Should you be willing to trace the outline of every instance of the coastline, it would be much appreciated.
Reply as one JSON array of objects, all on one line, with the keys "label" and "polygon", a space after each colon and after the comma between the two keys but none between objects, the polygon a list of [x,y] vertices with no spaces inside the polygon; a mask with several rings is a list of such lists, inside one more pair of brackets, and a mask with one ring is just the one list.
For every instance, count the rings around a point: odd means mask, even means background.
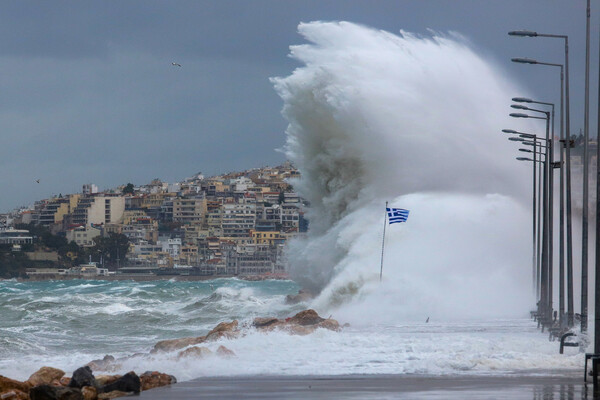
[{"label": "coastline", "polygon": [[172,280],[179,281],[205,281],[219,279],[227,279],[234,278],[247,281],[282,280],[291,280],[289,276],[278,275],[268,276],[262,276],[217,275],[213,276],[195,275],[166,275],[144,274],[137,273],[135,274],[123,274],[103,276],[102,275],[94,276],[67,276],[63,275],[43,276],[33,276],[27,279],[19,278],[15,278],[19,282],[28,282],[70,280],[83,280],[106,281],[111,281],[130,280],[143,282],[144,281]]},{"label": "coastline", "polygon": [[167,399],[180,400],[198,398],[218,398],[222,400],[245,398],[250,399],[321,399],[340,398],[373,399],[479,399],[560,399],[565,398],[590,399],[594,398],[592,384],[585,385],[582,373],[575,375],[570,371],[561,376],[524,376],[515,374],[502,376],[474,375],[433,376],[429,375],[386,375],[294,376],[250,376],[206,377],[159,388],[139,394],[141,398],[149,400]]}]

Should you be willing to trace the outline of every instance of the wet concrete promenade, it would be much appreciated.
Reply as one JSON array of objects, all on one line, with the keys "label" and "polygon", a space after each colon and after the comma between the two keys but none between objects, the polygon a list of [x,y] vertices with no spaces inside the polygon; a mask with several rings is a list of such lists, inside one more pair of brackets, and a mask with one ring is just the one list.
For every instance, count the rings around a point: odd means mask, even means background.
[{"label": "wet concrete promenade", "polygon": [[583,376],[575,377],[572,373],[566,377],[472,376],[460,376],[386,375],[303,376],[246,376],[205,378],[179,383],[170,387],[160,388],[141,393],[139,397],[145,400],[170,399],[174,400],[193,399],[216,399],[220,400],[239,399],[284,399],[288,400],[313,399],[431,399],[435,400],[450,399],[527,399],[531,400],[594,399],[592,385],[584,386]]}]

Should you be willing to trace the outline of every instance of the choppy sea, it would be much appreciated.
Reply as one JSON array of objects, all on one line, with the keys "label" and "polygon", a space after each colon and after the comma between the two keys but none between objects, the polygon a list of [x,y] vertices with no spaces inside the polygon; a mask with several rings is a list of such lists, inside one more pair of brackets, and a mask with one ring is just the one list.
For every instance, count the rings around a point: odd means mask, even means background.
[{"label": "choppy sea", "polygon": [[[0,281],[0,374],[16,379],[25,379],[42,366],[52,366],[70,372],[92,360],[109,355],[125,360],[108,372],[159,370],[175,375],[180,381],[206,376],[274,374],[288,375],[385,374],[484,374],[488,375],[521,374],[537,375],[580,373],[583,367],[583,353],[577,348],[567,348],[564,355],[558,355],[558,341],[551,342],[524,313],[522,319],[410,322],[373,325],[351,324],[338,333],[321,329],[308,336],[297,336],[282,332],[259,333],[248,326],[256,316],[287,317],[312,306],[308,303],[289,305],[285,302],[286,295],[297,293],[299,288],[293,281],[271,280],[254,282],[235,279],[217,279],[206,281],[183,281],[165,280],[148,282],[76,280],[31,282]],[[205,345],[214,352],[222,344],[236,353],[235,358],[223,358],[216,355],[203,358],[178,358],[176,353],[149,354],[158,340],[204,335],[218,323],[238,319],[246,334],[236,339],[223,339]]]}]

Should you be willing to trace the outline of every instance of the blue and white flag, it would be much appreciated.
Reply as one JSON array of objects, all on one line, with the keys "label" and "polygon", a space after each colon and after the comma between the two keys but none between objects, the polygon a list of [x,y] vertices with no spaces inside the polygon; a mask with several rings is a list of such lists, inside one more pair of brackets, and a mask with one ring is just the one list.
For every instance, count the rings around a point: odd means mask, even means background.
[{"label": "blue and white flag", "polygon": [[398,208],[386,208],[389,224],[399,223],[402,222],[406,222],[409,214],[409,210]]}]

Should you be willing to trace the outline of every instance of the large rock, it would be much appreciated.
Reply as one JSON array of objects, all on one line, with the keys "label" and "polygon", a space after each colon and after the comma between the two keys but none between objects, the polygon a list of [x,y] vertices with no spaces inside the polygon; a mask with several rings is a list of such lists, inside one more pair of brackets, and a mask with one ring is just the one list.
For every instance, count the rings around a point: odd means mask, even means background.
[{"label": "large rock", "polygon": [[167,352],[176,350],[193,345],[202,343],[206,340],[206,336],[202,336],[198,337],[192,337],[177,339],[163,340],[156,343],[151,353],[155,353],[159,351]]},{"label": "large rock", "polygon": [[106,355],[101,359],[94,360],[85,365],[88,366],[94,371],[104,371],[108,370],[115,361],[114,357],[110,355]]},{"label": "large rock", "polygon": [[236,354],[231,350],[222,345],[220,346],[219,346],[216,352],[217,354],[218,355],[225,358],[229,358],[236,357]]},{"label": "large rock", "polygon": [[99,375],[95,377],[98,387],[104,386],[114,382],[123,376],[121,375]]},{"label": "large rock", "polygon": [[206,347],[201,347],[195,346],[184,350],[178,353],[178,358],[187,357],[203,358],[207,356],[212,355],[212,351]]},{"label": "large rock", "polygon": [[328,318],[318,324],[318,327],[327,329],[335,331],[339,331],[341,329],[340,325],[338,321],[334,319]]},{"label": "large rock", "polygon": [[148,371],[140,375],[141,387],[142,391],[173,384],[178,383],[174,376],[158,372],[159,371]]},{"label": "large rock", "polygon": [[272,317],[255,317],[253,321],[252,326],[258,329],[264,328],[280,323],[280,320],[276,318]]},{"label": "large rock", "polygon": [[308,309],[298,313],[294,316],[285,321],[291,324],[302,325],[300,326],[314,325],[320,323],[326,319],[320,317],[316,311],[312,309]]},{"label": "large rock", "polygon": [[303,289],[299,290],[299,291],[297,295],[287,295],[286,298],[286,304],[296,304],[302,302],[307,302],[315,297],[314,296],[309,290]]},{"label": "large rock", "polygon": [[114,382],[104,386],[99,389],[99,393],[106,393],[114,391],[128,392],[139,393],[141,388],[141,382],[139,377],[134,371],[130,371]]},{"label": "large rock", "polygon": [[234,320],[230,322],[224,322],[220,323],[212,330],[206,335],[206,341],[215,341],[223,337],[230,339],[235,338],[239,336],[238,325],[238,320]]},{"label": "large rock", "polygon": [[89,366],[84,366],[74,371],[68,386],[70,387],[81,388],[85,386],[89,386],[96,387],[97,385],[96,381]]},{"label": "large rock", "polygon": [[128,396],[131,393],[127,392],[124,392],[116,390],[110,392],[98,394],[97,399],[100,400],[106,400],[111,399]]},{"label": "large rock", "polygon": [[49,385],[56,380],[60,380],[64,376],[65,372],[59,369],[44,366],[37,371],[31,375],[27,381],[30,386]]},{"label": "large rock", "polygon": [[12,390],[16,390],[27,393],[31,386],[28,382],[23,382],[11,379],[0,375],[0,393]]},{"label": "large rock", "polygon": [[95,387],[89,386],[84,386],[81,390],[84,400],[93,400],[97,399],[97,390]]},{"label": "large rock", "polygon": [[311,333],[318,328],[323,328],[336,331],[340,330],[339,323],[333,319],[325,319],[321,317],[314,310],[310,309],[299,312],[295,315],[284,320],[277,319],[272,317],[268,318],[255,318],[252,324],[252,326],[261,331],[271,331],[277,329],[284,330],[292,334],[302,335],[306,335]]},{"label": "large rock", "polygon": [[0,392],[0,400],[30,400],[29,394],[25,392],[15,389],[13,389],[8,391],[2,392]]},{"label": "large rock", "polygon": [[31,400],[84,400],[83,394],[82,394],[80,389],[76,388],[55,386],[47,385],[40,385],[30,389],[29,394]]}]

